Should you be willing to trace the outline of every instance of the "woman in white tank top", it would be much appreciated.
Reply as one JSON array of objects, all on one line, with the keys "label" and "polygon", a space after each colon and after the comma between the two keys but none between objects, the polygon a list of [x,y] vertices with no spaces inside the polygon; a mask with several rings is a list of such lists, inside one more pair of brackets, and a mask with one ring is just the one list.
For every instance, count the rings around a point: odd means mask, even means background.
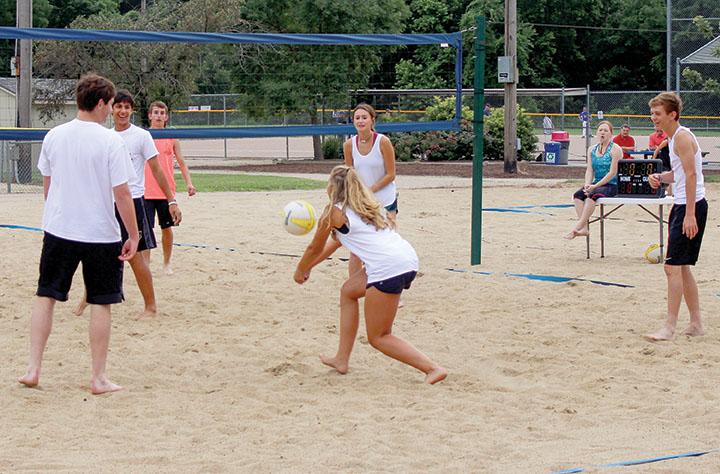
[{"label": "woman in white tank top", "polygon": [[[376,113],[373,107],[364,103],[359,103],[353,111],[353,121],[357,134],[350,137],[344,144],[343,148],[345,165],[354,168],[365,186],[372,192],[385,209],[390,220],[395,224],[397,215],[397,190],[395,182],[396,171],[395,164],[395,151],[389,138],[384,135],[376,133],[374,129],[376,117]],[[361,264],[360,261],[355,254],[351,254],[349,265],[350,276],[359,270]]]},{"label": "woman in white tank top", "polygon": [[413,247],[396,232],[386,218],[381,205],[363,183],[355,170],[347,166],[335,166],[330,175],[327,191],[330,201],[319,221],[314,238],[305,251],[295,271],[294,280],[301,285],[308,280],[313,267],[323,261],[341,246],[345,246],[364,264],[341,287],[340,339],[337,354],[333,357],[321,356],[321,361],[342,374],[346,374],[359,323],[359,299],[365,297],[364,310],[368,341],[375,348],[391,357],[414,367],[426,374],[425,381],[431,385],[446,378],[447,371],[402,339],[391,333],[402,291],[409,288],[418,271],[418,259]]}]

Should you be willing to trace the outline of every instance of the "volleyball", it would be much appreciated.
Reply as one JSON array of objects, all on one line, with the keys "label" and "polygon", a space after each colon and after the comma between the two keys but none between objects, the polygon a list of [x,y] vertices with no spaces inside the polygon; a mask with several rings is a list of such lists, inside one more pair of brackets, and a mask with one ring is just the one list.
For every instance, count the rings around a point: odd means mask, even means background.
[{"label": "volleyball", "polygon": [[648,247],[644,253],[645,259],[650,263],[656,264],[661,262],[661,250],[659,244],[653,244]]},{"label": "volleyball", "polygon": [[306,201],[296,200],[287,204],[284,208],[284,227],[290,234],[297,235],[304,235],[310,232],[314,227],[316,222],[315,211],[312,205]]}]

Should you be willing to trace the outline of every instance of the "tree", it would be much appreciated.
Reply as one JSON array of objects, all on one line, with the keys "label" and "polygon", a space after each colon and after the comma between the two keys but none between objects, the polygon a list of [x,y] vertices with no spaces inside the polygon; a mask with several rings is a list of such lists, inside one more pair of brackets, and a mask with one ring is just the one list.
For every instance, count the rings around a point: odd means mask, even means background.
[{"label": "tree", "polygon": [[[243,95],[243,105],[250,114],[259,117],[278,115],[301,114],[313,124],[319,123],[318,109],[331,104],[349,104],[349,90],[367,87],[370,75],[379,66],[382,52],[385,48],[365,46],[293,46],[267,45],[249,66],[235,70],[233,89]],[[402,21],[409,15],[403,0],[367,0],[363,2],[341,2],[330,0],[248,0],[243,10],[245,19],[258,24],[263,31],[287,33],[389,33],[402,31]],[[313,136],[314,159],[323,159],[319,136]]]},{"label": "tree", "polygon": [[111,14],[119,12],[119,0],[49,0],[52,8],[49,18],[49,22],[48,26],[54,28],[65,28],[77,18],[91,16],[102,12]]},{"label": "tree", "polygon": [[[33,5],[33,27],[47,27],[52,9],[49,0],[34,0]],[[0,0],[0,26],[16,26],[16,0]],[[4,76],[9,74],[10,59],[14,54],[14,40],[0,40],[0,75]]]},{"label": "tree", "polygon": [[[36,54],[36,68],[41,76],[53,78],[76,78],[89,71],[94,71],[113,80],[117,86],[129,89],[135,95],[138,117],[147,125],[147,106],[151,100],[163,100],[171,106],[195,91],[203,69],[204,59],[217,53],[217,48],[181,43],[140,43],[76,42],[62,41],[58,42],[39,42]],[[86,29],[103,29],[212,32],[219,31],[245,31],[250,27],[239,15],[243,0],[190,0],[182,2],[174,0],[155,0],[142,16],[133,10],[123,15],[104,11],[88,17],[78,18],[71,23],[71,28]],[[56,90],[54,95],[46,98],[49,103],[45,113],[51,114],[61,98],[67,96],[68,91]],[[234,44],[235,51],[242,51],[244,46]],[[235,57],[239,62],[245,55],[239,52]]]},{"label": "tree", "polygon": [[[688,67],[682,70],[682,77],[687,81],[689,88],[703,90],[710,92],[720,96],[720,82],[716,79],[704,76],[701,72]],[[718,25],[717,34],[714,30],[714,26],[708,20],[701,16],[698,16],[693,19],[693,23],[697,29],[708,42],[710,40],[720,33],[720,25]],[[711,51],[713,55],[720,58],[720,46]]]}]

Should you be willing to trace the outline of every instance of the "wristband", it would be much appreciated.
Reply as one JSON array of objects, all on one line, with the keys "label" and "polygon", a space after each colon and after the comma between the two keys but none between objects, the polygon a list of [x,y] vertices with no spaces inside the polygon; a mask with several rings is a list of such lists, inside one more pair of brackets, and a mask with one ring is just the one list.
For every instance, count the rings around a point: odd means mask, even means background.
[{"label": "wristband", "polygon": [[173,200],[169,201],[168,202],[168,206],[173,205],[173,204],[177,206],[177,201]]}]

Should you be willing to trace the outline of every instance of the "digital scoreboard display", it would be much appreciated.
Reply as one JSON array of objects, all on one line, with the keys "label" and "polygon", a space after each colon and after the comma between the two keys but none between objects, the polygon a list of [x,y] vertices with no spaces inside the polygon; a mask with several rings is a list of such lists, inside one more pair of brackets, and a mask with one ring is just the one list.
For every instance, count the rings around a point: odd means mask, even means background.
[{"label": "digital scoreboard display", "polygon": [[618,163],[618,197],[629,197],[660,198],[663,194],[662,185],[655,190],[650,186],[649,179],[649,175],[663,172],[662,160],[656,159],[621,159]]}]

